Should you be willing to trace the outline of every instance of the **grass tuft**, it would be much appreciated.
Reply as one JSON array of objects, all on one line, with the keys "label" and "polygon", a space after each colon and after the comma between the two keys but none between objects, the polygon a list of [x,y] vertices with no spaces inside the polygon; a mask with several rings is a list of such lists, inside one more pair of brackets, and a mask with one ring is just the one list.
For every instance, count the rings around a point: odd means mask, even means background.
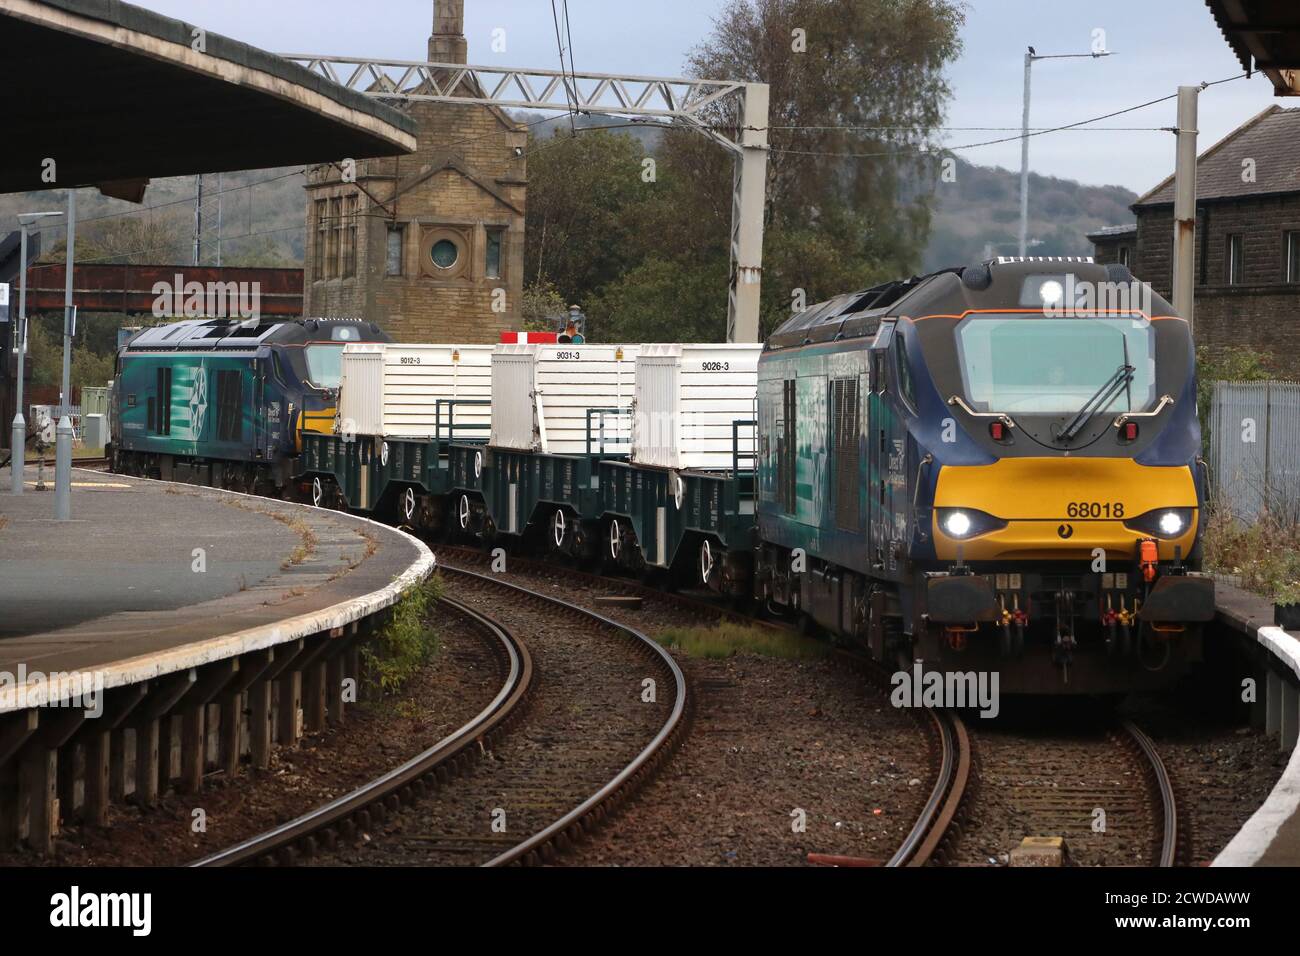
[{"label": "grass tuft", "polygon": [[829,649],[825,644],[794,633],[786,633],[775,629],[725,622],[712,627],[666,628],[654,635],[655,639],[668,648],[679,650],[689,656],[710,659],[721,659],[744,653],[786,659],[816,659],[826,655]]},{"label": "grass tuft", "polygon": [[367,673],[373,675],[382,693],[396,692],[408,681],[436,654],[439,644],[437,634],[426,621],[433,607],[441,597],[444,588],[441,576],[436,576],[409,592],[394,606],[392,616],[379,634],[362,648]]}]

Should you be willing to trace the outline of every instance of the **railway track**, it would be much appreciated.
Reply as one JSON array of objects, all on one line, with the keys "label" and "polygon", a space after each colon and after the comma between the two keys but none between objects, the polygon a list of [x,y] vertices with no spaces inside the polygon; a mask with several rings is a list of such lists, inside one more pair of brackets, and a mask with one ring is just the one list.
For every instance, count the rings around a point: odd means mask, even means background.
[{"label": "railway track", "polygon": [[1071,865],[1174,866],[1180,861],[1180,832],[1177,804],[1170,777],[1151,739],[1131,721],[1079,720],[1069,732],[1051,725],[1028,728],[993,728],[978,734],[975,741],[980,770],[971,803],[962,811],[966,823],[951,857],[959,865],[989,865],[1029,836],[1064,837]]},{"label": "railway track", "polygon": [[[548,561],[512,554],[507,559],[511,568],[537,578],[567,587],[578,586],[594,591],[614,591],[621,595],[670,604],[682,612],[701,620],[718,620],[789,632],[791,628],[779,623],[754,617],[725,606],[721,595],[713,599],[689,595],[679,591],[653,587],[629,577],[603,575]],[[428,541],[439,555],[452,558],[466,564],[484,568],[489,567],[492,559],[481,547]]]},{"label": "railway track", "polygon": [[[672,657],[639,632],[575,605],[470,571],[446,568],[462,597],[443,597],[444,604],[475,622],[499,646],[508,676],[494,700],[469,723],[397,769],[302,817],[198,861],[201,866],[231,866],[257,862],[291,864],[331,849],[391,819],[398,832],[379,835],[372,845],[395,862],[499,865],[544,863],[605,816],[661,763],[685,725],[686,682]],[[623,700],[635,720],[599,713],[574,715],[579,693],[593,683],[601,658],[622,657],[607,669],[622,674],[621,687],[606,692]],[[501,623],[507,595],[509,615],[520,619],[541,610],[553,617],[558,610],[565,619],[531,647],[517,636],[521,627]],[[598,653],[578,667],[550,646],[556,632],[600,645]],[[497,832],[479,811],[496,803],[508,809],[511,835],[523,820],[522,838]],[[654,709],[641,702],[642,681],[648,669],[660,677],[661,701]],[[430,823],[443,829],[427,833]]]},{"label": "railway track", "polygon": [[[915,715],[929,737],[935,765],[935,779],[922,811],[899,847],[885,865],[891,867],[919,867],[941,860],[951,825],[956,821],[973,771],[970,737],[960,716],[953,712],[929,709]],[[760,627],[789,631],[784,625],[744,615],[707,600],[653,588],[636,581],[619,577],[607,577],[523,557],[509,556],[510,573],[521,573],[557,586],[633,595],[669,607],[695,619],[728,620]],[[841,652],[835,657],[861,674],[887,698],[890,691],[889,673],[859,653]],[[447,558],[486,567],[491,559],[480,549],[440,543],[436,550],[445,569]],[[877,861],[845,856],[812,853],[809,862],[838,866],[876,865]]]},{"label": "railway track", "polygon": [[887,865],[891,867],[920,867],[940,860],[943,847],[963,805],[972,769],[970,741],[964,723],[957,714],[947,711],[929,710],[929,715],[934,726],[939,766],[934,784],[921,814],[906,838]]}]

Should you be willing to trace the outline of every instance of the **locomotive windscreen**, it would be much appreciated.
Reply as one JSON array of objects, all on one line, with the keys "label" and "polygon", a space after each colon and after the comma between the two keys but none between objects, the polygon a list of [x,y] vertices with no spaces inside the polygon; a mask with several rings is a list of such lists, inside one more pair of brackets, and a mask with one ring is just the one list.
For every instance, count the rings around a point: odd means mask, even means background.
[{"label": "locomotive windscreen", "polygon": [[304,349],[308,372],[309,382],[319,388],[338,388],[341,381],[342,345],[322,344],[312,344]]},{"label": "locomotive windscreen", "polygon": [[1127,387],[1118,391],[1104,410],[1132,411],[1147,408],[1155,398],[1154,331],[1145,316],[1051,318],[1027,318],[1022,315],[978,314],[963,319],[956,329],[959,363],[966,399],[978,410],[1016,414],[1068,414],[1076,411],[1125,365],[1133,367],[1133,376]]}]

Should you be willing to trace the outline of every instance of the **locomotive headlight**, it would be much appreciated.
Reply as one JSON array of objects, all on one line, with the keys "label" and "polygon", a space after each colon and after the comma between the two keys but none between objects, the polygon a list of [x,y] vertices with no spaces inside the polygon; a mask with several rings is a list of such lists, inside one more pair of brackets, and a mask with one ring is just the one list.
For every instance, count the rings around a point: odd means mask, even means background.
[{"label": "locomotive headlight", "polygon": [[1162,514],[1159,519],[1159,526],[1162,533],[1171,537],[1175,536],[1181,533],[1185,525],[1183,517],[1177,511],[1167,511]]},{"label": "locomotive headlight", "polygon": [[1192,526],[1194,518],[1194,508],[1161,508],[1146,512],[1132,519],[1124,520],[1125,528],[1163,539],[1174,539],[1183,536]]},{"label": "locomotive headlight", "polygon": [[964,511],[952,511],[946,517],[943,523],[945,531],[953,537],[964,537],[970,532],[972,525],[970,518]]},{"label": "locomotive headlight", "polygon": [[948,537],[956,539],[967,539],[1005,527],[1007,522],[981,511],[971,509],[949,508],[938,508],[936,516],[937,524],[940,531]]}]

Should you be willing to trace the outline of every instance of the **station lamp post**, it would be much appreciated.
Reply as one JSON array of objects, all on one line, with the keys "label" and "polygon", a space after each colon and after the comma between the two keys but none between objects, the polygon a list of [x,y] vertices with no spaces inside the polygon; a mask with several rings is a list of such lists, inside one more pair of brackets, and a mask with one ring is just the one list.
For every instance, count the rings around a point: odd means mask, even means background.
[{"label": "station lamp post", "polygon": [[1027,251],[1028,212],[1029,169],[1028,165],[1029,153],[1029,124],[1032,65],[1039,60],[1074,58],[1087,58],[1096,59],[1113,55],[1106,51],[1078,54],[1038,55],[1032,45],[1024,55],[1024,86],[1022,118],[1020,203],[1019,256],[1025,258]]},{"label": "station lamp post", "polygon": [[60,211],[19,214],[21,238],[20,245],[20,264],[19,307],[14,336],[17,355],[16,413],[13,421],[11,440],[11,490],[14,495],[21,495],[24,489],[24,474],[26,435],[26,424],[23,411],[25,356],[27,345],[26,289],[27,275],[27,246],[28,226],[44,218],[62,215]]}]

